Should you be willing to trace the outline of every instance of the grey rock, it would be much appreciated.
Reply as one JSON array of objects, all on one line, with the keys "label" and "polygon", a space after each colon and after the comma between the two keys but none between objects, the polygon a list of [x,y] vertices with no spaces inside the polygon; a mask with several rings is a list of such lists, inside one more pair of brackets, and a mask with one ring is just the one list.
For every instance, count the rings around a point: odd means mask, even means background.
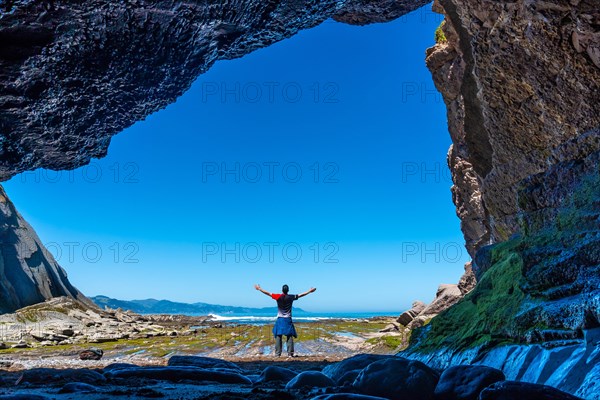
[{"label": "grey rock", "polygon": [[316,371],[304,371],[299,374],[287,383],[285,388],[288,390],[293,389],[299,389],[307,387],[313,388],[318,387],[322,388],[335,386],[335,382],[329,377],[320,372]]},{"label": "grey rock", "polygon": [[411,309],[406,311],[399,316],[397,320],[398,323],[404,326],[406,326],[417,316],[425,309],[427,305],[420,301],[414,301]]},{"label": "grey rock", "polygon": [[373,396],[384,397],[393,400],[433,400],[434,396],[434,391],[439,378],[438,373],[421,362],[409,360],[399,357],[394,357],[378,361],[372,363],[362,370],[353,384],[353,387],[362,393]]},{"label": "grey rock", "polygon": [[497,369],[484,366],[470,365],[457,365],[444,370],[435,389],[435,396],[436,400],[477,400],[481,391],[492,384],[506,379],[504,373]]}]

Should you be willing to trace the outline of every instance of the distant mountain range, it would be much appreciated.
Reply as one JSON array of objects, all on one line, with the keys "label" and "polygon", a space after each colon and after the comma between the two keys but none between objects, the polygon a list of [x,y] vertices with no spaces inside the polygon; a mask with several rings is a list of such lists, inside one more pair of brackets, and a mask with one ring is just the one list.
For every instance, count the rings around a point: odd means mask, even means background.
[{"label": "distant mountain range", "polygon": [[[143,300],[120,300],[100,295],[101,296],[90,297],[92,301],[102,308],[106,306],[114,309],[119,308],[141,314],[173,314],[196,315],[202,315],[215,314],[223,316],[232,315],[259,315],[270,314],[275,316],[277,312],[277,307],[253,308],[217,305],[198,302],[199,303],[183,303],[166,300],[147,299]],[[302,309],[294,307],[294,312],[306,313]]]}]

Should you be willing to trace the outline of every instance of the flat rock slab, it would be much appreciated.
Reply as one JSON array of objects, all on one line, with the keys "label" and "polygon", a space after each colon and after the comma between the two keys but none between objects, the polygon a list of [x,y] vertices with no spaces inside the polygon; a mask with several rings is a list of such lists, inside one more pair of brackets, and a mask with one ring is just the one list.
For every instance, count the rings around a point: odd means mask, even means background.
[{"label": "flat rock slab", "polygon": [[506,378],[503,372],[497,369],[485,366],[473,365],[456,365],[448,368],[444,370],[436,387],[435,392],[436,400],[477,400],[480,392],[489,386],[497,382],[504,381]]},{"label": "flat rock slab", "polygon": [[39,368],[23,371],[23,377],[22,382],[37,384],[78,382],[90,384],[97,384],[106,382],[106,378],[101,374],[95,371],[86,369],[61,369]]},{"label": "flat rock slab", "polygon": [[503,381],[494,384],[482,391],[479,398],[481,400],[514,400],[518,399],[529,400],[583,400],[580,398],[572,395],[549,386],[523,382],[511,381]]},{"label": "flat rock slab", "polygon": [[197,356],[174,356],[169,359],[168,364],[170,366],[191,366],[203,368],[223,368],[238,371],[242,370],[239,366],[231,362],[225,360],[207,357]]},{"label": "flat rock slab", "polygon": [[176,382],[185,380],[194,381],[207,381],[230,384],[253,384],[250,379],[238,373],[219,370],[214,370],[189,366],[169,366],[165,367],[145,367],[118,369],[104,373],[108,379],[119,379],[142,378]]}]

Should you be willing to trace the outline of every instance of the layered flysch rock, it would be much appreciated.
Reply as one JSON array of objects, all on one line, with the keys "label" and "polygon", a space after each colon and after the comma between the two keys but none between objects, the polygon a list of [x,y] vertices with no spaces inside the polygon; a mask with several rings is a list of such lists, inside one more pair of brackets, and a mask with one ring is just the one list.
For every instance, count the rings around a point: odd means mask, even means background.
[{"label": "layered flysch rock", "polygon": [[62,296],[70,297],[90,307],[95,308],[92,302],[68,282],[66,271],[62,269],[44,246],[31,226],[22,218],[6,195],[2,187],[0,185],[0,313],[5,313],[52,298]]}]

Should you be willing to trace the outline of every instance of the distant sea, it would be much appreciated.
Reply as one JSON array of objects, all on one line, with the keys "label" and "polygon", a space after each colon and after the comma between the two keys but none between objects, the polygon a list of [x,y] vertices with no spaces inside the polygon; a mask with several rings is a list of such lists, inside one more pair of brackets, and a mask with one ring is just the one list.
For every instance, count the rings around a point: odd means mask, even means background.
[{"label": "distant sea", "polygon": [[[305,312],[299,312],[297,313],[293,313],[293,320],[296,322],[317,322],[332,319],[362,319],[385,316],[399,316],[402,312],[325,312],[321,313]],[[251,315],[245,314],[227,313],[226,315],[210,314],[213,318],[213,321],[219,321],[237,323],[254,324],[258,325],[272,323],[276,320],[276,315],[271,313],[267,314],[260,314],[254,313]]]}]

